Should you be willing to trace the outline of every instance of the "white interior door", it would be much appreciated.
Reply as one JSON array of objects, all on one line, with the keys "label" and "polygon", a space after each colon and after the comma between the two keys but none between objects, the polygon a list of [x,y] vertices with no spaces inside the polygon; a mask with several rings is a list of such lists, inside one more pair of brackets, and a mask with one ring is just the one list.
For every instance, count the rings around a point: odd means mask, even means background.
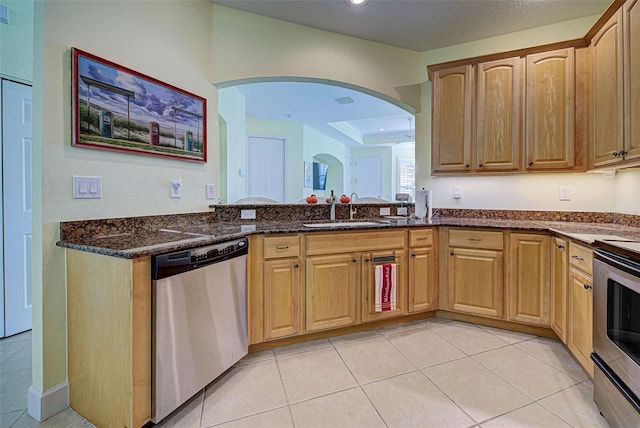
[{"label": "white interior door", "polygon": [[354,190],[360,198],[367,197],[382,197],[382,157],[362,157],[354,159]]},{"label": "white interior door", "polygon": [[250,136],[248,140],[248,170],[247,174],[248,182],[248,197],[264,197],[273,199],[285,203],[285,140],[280,138],[262,137]]},{"label": "white interior door", "polygon": [[4,230],[3,235],[4,270],[4,334],[8,336],[31,329],[32,323],[31,257],[32,231],[32,87],[4,80],[2,80],[2,125],[3,209]]}]

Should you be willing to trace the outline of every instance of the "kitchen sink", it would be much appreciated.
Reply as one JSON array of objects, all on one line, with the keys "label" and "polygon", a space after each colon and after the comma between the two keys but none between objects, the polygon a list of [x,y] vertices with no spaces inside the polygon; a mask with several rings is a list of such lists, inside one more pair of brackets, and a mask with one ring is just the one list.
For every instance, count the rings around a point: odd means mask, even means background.
[{"label": "kitchen sink", "polygon": [[357,221],[352,222],[337,222],[315,223],[311,223],[303,224],[303,226],[311,228],[322,228],[343,227],[349,227],[372,226],[379,226],[382,224],[377,222]]}]

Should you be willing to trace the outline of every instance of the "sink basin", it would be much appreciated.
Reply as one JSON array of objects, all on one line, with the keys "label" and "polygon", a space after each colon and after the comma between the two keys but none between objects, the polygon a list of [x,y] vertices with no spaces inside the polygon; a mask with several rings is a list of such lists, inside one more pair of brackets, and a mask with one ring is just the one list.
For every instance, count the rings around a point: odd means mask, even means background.
[{"label": "sink basin", "polygon": [[380,223],[375,222],[359,221],[361,222],[355,221],[357,222],[335,222],[317,223],[313,223],[303,224],[303,226],[311,228],[321,228],[342,227],[348,227],[371,226],[380,226]]}]

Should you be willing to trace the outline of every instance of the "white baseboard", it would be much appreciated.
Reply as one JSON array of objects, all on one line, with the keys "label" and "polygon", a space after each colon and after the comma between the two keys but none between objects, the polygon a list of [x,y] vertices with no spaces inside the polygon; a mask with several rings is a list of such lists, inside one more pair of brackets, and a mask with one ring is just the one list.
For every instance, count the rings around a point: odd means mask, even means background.
[{"label": "white baseboard", "polygon": [[36,420],[40,422],[69,407],[69,386],[67,381],[66,381],[42,392],[32,386],[28,388],[28,414]]}]

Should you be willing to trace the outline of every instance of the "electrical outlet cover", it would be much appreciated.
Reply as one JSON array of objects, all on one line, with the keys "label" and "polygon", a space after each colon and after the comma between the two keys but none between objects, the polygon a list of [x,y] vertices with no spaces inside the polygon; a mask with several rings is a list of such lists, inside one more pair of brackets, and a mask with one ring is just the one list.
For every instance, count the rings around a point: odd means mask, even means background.
[{"label": "electrical outlet cover", "polygon": [[170,197],[173,198],[180,198],[181,196],[181,180],[171,180],[170,185]]},{"label": "electrical outlet cover", "polygon": [[206,184],[205,187],[206,195],[206,199],[216,199],[216,185],[214,184]]}]

